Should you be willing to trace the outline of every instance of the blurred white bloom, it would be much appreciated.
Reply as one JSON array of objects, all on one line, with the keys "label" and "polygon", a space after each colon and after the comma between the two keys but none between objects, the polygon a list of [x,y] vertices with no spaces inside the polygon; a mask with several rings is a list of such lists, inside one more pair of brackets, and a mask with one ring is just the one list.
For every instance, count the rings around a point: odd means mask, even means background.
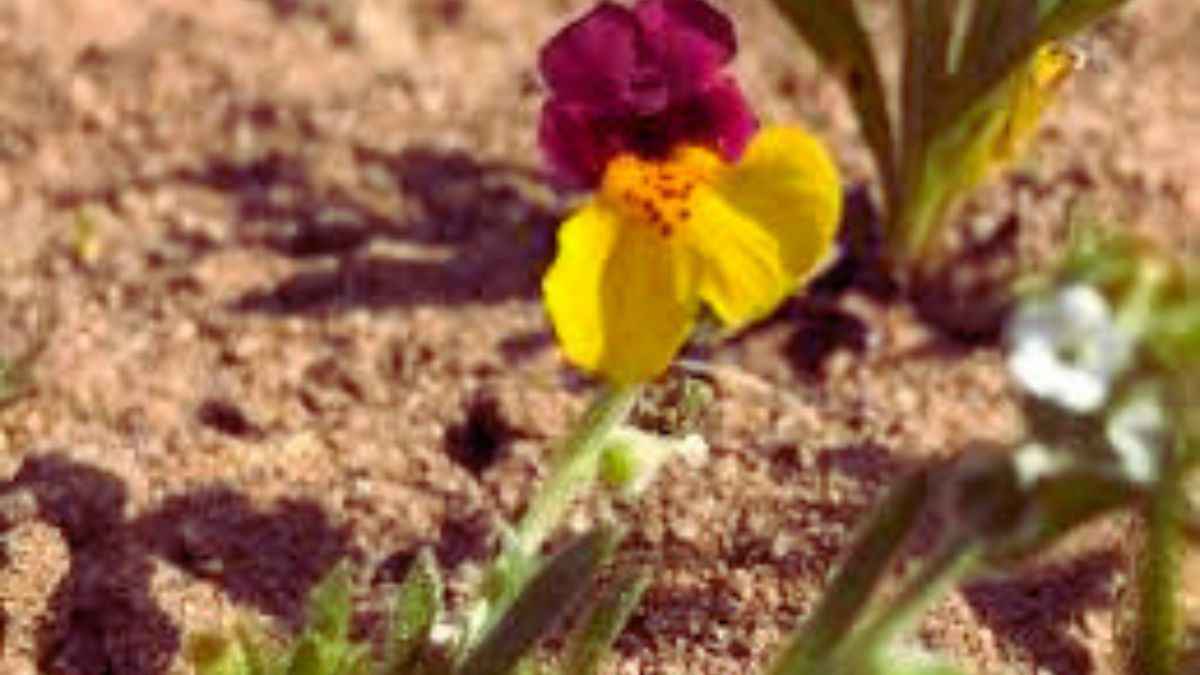
[{"label": "blurred white bloom", "polygon": [[1019,308],[1010,326],[1009,337],[1012,346],[1007,365],[1020,384],[1031,393],[1078,413],[1092,412],[1104,405],[1112,380],[1129,365],[1134,347],[1134,337],[1117,323],[1105,298],[1093,287],[1077,284],[1065,288],[1048,298],[1030,302]]},{"label": "blurred white bloom", "polygon": [[1109,417],[1106,427],[1106,436],[1121,462],[1127,477],[1138,483],[1151,483],[1158,478],[1161,455],[1165,450],[1168,432],[1168,421],[1158,396],[1148,392],[1143,392],[1122,403]]},{"label": "blurred white bloom", "polygon": [[1037,485],[1043,479],[1054,475],[1071,465],[1069,459],[1065,456],[1040,443],[1030,443],[1018,449],[1013,458],[1013,466],[1017,475],[1018,485],[1023,489],[1027,490]]},{"label": "blurred white bloom", "polygon": [[455,644],[461,633],[460,627],[445,621],[441,621],[434,624],[431,628],[428,638],[430,643],[436,646],[444,648],[450,648]]}]

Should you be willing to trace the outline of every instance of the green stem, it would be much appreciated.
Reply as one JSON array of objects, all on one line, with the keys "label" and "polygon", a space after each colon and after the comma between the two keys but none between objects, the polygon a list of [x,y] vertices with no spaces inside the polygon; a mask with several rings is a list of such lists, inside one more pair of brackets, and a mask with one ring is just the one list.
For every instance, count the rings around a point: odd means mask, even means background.
[{"label": "green stem", "polygon": [[1138,675],[1171,675],[1176,672],[1183,631],[1183,618],[1178,596],[1180,583],[1180,561],[1183,551],[1182,517],[1185,498],[1180,471],[1169,471],[1145,505],[1144,516],[1147,531],[1137,568],[1138,616],[1133,652],[1134,670]]},{"label": "green stem", "polygon": [[1135,279],[1119,302],[1116,319],[1117,323],[1132,335],[1144,334],[1148,325],[1152,322],[1159,304],[1158,299],[1163,287],[1167,280],[1167,270],[1152,261],[1146,261],[1139,265]]},{"label": "green stem", "polygon": [[955,201],[973,187],[962,174],[968,170],[960,165],[948,174],[944,166],[948,143],[954,148],[954,139],[945,139],[946,129],[925,128],[926,138],[913,141],[900,181],[902,192],[896,208],[888,216],[889,251],[896,262],[903,266],[915,266],[918,273],[935,264],[940,243],[938,236]]},{"label": "green stem", "polygon": [[928,499],[930,478],[927,472],[921,470],[893,488],[859,536],[849,555],[824,593],[822,601],[812,616],[800,630],[770,671],[770,675],[806,675],[823,672],[820,667],[855,625],[892,559],[914,526]]},{"label": "green stem", "polygon": [[962,534],[943,547],[906,586],[900,596],[888,602],[888,606],[876,618],[846,641],[835,656],[835,662],[842,667],[835,667],[832,672],[866,672],[870,669],[857,667],[867,660],[877,658],[881,648],[887,645],[919,616],[943,596],[945,592],[968,576],[974,569],[983,552],[983,546]]},{"label": "green stem", "polygon": [[503,615],[537,570],[538,553],[546,539],[557,526],[577,495],[594,481],[597,475],[600,455],[610,434],[629,414],[641,391],[641,385],[607,388],[599,393],[565,442],[551,473],[532,499],[523,517],[483,577],[483,585],[473,606],[465,615],[468,625],[459,646],[459,655],[467,654],[480,637],[488,632]]},{"label": "green stem", "polygon": [[606,440],[613,430],[625,420],[641,392],[640,384],[626,387],[607,388],[600,393],[583,416],[578,426],[566,441],[563,451],[550,475],[529,505],[515,532],[515,543],[520,552],[527,556],[535,555],[553,528],[560,522],[564,512],[583,488],[590,484],[596,475],[601,452]]}]

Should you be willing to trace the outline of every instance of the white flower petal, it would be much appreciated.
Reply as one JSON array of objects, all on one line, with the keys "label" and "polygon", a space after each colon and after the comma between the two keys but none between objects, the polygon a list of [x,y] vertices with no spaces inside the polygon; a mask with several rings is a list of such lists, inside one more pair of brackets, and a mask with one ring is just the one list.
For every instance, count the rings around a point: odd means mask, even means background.
[{"label": "white flower petal", "polygon": [[1008,357],[1009,369],[1021,385],[1035,395],[1046,396],[1053,387],[1052,377],[1059,370],[1057,360],[1051,344],[1039,337],[1026,340],[1018,344]]},{"label": "white flower petal", "polygon": [[1013,463],[1019,486],[1023,489],[1029,489],[1038,483],[1042,478],[1053,475],[1069,463],[1065,457],[1057,454],[1045,445],[1038,443],[1030,443],[1020,448],[1013,457]]},{"label": "white flower petal", "polygon": [[1077,330],[1088,331],[1103,329],[1111,320],[1111,313],[1106,299],[1093,287],[1081,284],[1077,284],[1064,289],[1056,296],[1055,301],[1060,312],[1066,319],[1068,325]]},{"label": "white flower petal", "polygon": [[1008,336],[1012,346],[1008,364],[1014,376],[1023,387],[1036,396],[1050,400],[1070,410],[1082,413],[1093,412],[1104,404],[1113,380],[1130,365],[1135,340],[1116,323],[1104,295],[1088,285],[1072,285],[1047,298],[1030,301],[1018,310],[1011,324]]},{"label": "white flower petal", "polygon": [[1143,483],[1151,483],[1157,478],[1161,454],[1164,450],[1167,428],[1167,418],[1157,397],[1151,394],[1142,394],[1125,403],[1112,414],[1106,427],[1106,437],[1121,461],[1126,473],[1132,480]]},{"label": "white flower petal", "polygon": [[1063,407],[1075,412],[1083,414],[1094,412],[1102,406],[1108,394],[1108,382],[1097,374],[1081,370],[1063,368],[1053,375],[1055,384],[1048,397]]}]

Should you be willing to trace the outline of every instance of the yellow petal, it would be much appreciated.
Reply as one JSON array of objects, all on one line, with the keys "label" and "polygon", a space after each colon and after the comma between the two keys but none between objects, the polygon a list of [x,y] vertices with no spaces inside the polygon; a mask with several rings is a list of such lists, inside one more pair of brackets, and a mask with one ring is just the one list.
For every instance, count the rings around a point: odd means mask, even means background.
[{"label": "yellow petal", "polygon": [[573,215],[560,229],[558,255],[543,281],[544,300],[565,355],[572,363],[619,385],[649,380],[664,371],[691,331],[697,307],[694,266],[688,252],[646,225],[621,219],[618,211],[596,200]]},{"label": "yellow petal", "polygon": [[841,213],[842,193],[838,171],[822,144],[805,132],[792,126],[766,129],[755,136],[738,166],[718,175],[710,187],[696,190],[692,204],[694,211],[686,242],[700,260],[699,294],[725,324],[735,329],[764,316],[817,271],[831,253]]}]

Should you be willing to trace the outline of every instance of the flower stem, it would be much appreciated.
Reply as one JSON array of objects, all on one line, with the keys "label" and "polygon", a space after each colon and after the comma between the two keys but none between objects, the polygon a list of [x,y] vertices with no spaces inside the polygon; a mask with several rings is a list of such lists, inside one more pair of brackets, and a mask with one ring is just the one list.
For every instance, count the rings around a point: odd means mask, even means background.
[{"label": "flower stem", "polygon": [[640,385],[607,388],[599,393],[565,442],[550,474],[530,502],[524,515],[514,530],[510,532],[500,552],[483,577],[483,585],[472,606],[465,615],[467,624],[459,646],[460,656],[469,652],[480,638],[487,633],[504,614],[536,571],[539,551],[546,539],[559,524],[575,497],[596,479],[601,453],[610,434],[629,414],[641,391]]},{"label": "flower stem", "polygon": [[847,640],[837,654],[838,662],[844,666],[835,670],[841,672],[866,672],[869,668],[860,669],[853,666],[879,657],[883,649],[903,630],[953,586],[967,577],[975,568],[983,552],[982,544],[971,541],[967,535],[959,535],[943,547],[907,585],[902,593],[888,604],[873,621]]},{"label": "flower stem", "polygon": [[1143,515],[1147,531],[1137,570],[1138,616],[1133,653],[1134,672],[1140,675],[1170,675],[1175,673],[1182,636],[1182,610],[1179,603],[1180,562],[1183,546],[1182,516],[1185,500],[1180,471],[1166,471],[1158,489],[1148,498]]},{"label": "flower stem", "polygon": [[1144,261],[1139,267],[1135,278],[1121,299],[1117,312],[1116,322],[1132,335],[1141,335],[1145,332],[1153,317],[1158,298],[1167,277],[1167,271],[1160,265],[1152,261]]},{"label": "flower stem", "polygon": [[[932,169],[923,163],[911,169],[914,174],[909,180],[910,186],[890,216],[888,231],[890,251],[895,263],[903,267],[916,266],[918,272],[933,266],[936,261],[925,258],[937,248],[936,236],[954,196],[953,185],[948,181],[935,176]],[[892,273],[909,274],[914,270],[896,269]]]},{"label": "flower stem", "polygon": [[641,386],[632,386],[608,388],[599,393],[565,443],[563,451],[546,481],[530,503],[515,532],[515,544],[524,555],[531,556],[536,553],[578,493],[592,481],[596,475],[600,454],[609,435],[629,414],[641,391]]},{"label": "flower stem", "polygon": [[872,594],[882,579],[887,567],[915,525],[918,517],[927,504],[930,493],[930,477],[927,471],[919,471],[893,488],[859,535],[849,554],[826,590],[821,603],[768,672],[772,675],[804,675],[822,671],[830,656],[844,641],[861,618]]}]

